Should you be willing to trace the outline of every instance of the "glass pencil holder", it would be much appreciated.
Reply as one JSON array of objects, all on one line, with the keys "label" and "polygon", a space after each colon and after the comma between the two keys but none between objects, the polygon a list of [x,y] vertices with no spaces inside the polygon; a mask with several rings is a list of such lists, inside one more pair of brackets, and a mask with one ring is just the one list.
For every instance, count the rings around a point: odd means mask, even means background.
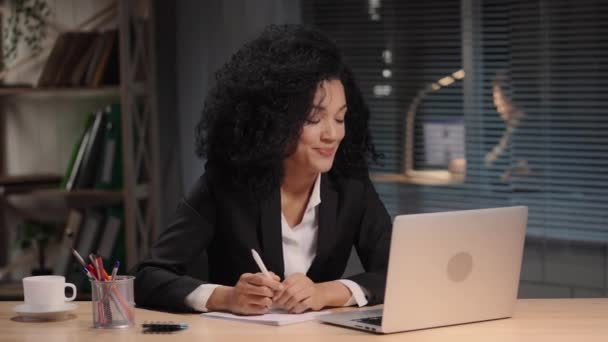
[{"label": "glass pencil holder", "polygon": [[134,276],[118,276],[112,281],[105,281],[91,280],[92,298],[93,326],[96,328],[123,328],[130,327],[135,325]]}]

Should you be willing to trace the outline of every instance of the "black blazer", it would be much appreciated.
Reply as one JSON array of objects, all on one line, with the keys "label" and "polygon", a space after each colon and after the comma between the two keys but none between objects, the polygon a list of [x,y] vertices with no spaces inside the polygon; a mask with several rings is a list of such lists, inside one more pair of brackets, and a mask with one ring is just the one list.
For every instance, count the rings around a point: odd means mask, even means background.
[{"label": "black blazer", "polygon": [[[280,196],[279,188],[264,198],[258,198],[250,193],[222,185],[209,169],[198,181],[188,195],[180,202],[171,224],[164,230],[151,250],[150,256],[136,267],[135,296],[137,305],[176,311],[192,311],[184,302],[186,296],[205,282],[234,286],[242,273],[260,272],[249,251],[253,248],[259,252],[268,269],[283,278],[284,270],[282,246]],[[370,292],[369,304],[383,303],[391,232],[391,220],[369,179],[338,178],[324,173],[321,180],[321,201],[318,217],[319,223],[317,254],[307,273],[314,282],[320,282],[341,279],[353,245],[356,249],[366,272],[345,278],[355,282]],[[187,265],[205,251],[208,257],[209,280],[195,279],[187,274]]]}]

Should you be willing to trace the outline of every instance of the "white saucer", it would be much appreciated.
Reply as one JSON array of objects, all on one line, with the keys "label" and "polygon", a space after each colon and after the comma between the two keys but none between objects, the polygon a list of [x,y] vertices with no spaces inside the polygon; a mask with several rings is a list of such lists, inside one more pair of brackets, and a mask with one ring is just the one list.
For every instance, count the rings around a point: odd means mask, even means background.
[{"label": "white saucer", "polygon": [[73,310],[77,308],[77,305],[73,303],[65,303],[62,305],[48,309],[41,309],[24,303],[18,305],[13,308],[14,311],[18,313],[21,317],[39,320],[56,320],[61,319],[68,313]]}]

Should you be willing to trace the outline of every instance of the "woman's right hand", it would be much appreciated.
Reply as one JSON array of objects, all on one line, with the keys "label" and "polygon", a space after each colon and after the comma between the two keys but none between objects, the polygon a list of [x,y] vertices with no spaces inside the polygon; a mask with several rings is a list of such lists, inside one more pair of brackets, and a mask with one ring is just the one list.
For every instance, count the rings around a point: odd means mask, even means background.
[{"label": "woman's right hand", "polygon": [[278,276],[271,272],[272,280],[262,273],[243,273],[240,277],[237,283],[233,288],[229,301],[229,309],[232,313],[247,315],[263,314],[268,311],[273,302],[272,298],[276,292],[282,290],[282,285]]},{"label": "woman's right hand", "polygon": [[234,287],[220,287],[215,290],[210,297],[207,304],[208,309],[213,310],[229,311],[236,314],[247,315],[256,315],[266,313],[273,302],[272,298],[276,292],[281,290],[283,286],[280,282],[280,278],[271,271],[272,280],[262,273],[243,273]]}]

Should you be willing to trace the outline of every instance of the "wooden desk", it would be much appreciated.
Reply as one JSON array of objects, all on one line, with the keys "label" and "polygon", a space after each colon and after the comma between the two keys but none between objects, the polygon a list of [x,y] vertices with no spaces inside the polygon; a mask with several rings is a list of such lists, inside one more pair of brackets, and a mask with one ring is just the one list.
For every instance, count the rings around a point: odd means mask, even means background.
[{"label": "wooden desk", "polygon": [[89,302],[78,302],[78,309],[69,319],[59,322],[20,322],[12,309],[19,302],[0,302],[0,342],[22,341],[41,342],[103,341],[107,342],[166,341],[176,342],[183,341],[210,342],[224,341],[261,342],[293,342],[390,341],[486,341],[532,341],[536,342],[579,341],[608,341],[608,298],[601,299],[550,299],[518,300],[516,308],[516,313],[513,318],[493,321],[386,335],[377,335],[326,325],[315,321],[282,327],[266,326],[257,324],[202,318],[195,314],[178,315],[138,309],[136,313],[136,319],[139,325],[146,320],[164,320],[183,321],[189,323],[190,329],[169,335],[142,334],[140,326],[128,329],[107,330],[91,328],[91,308]]}]

